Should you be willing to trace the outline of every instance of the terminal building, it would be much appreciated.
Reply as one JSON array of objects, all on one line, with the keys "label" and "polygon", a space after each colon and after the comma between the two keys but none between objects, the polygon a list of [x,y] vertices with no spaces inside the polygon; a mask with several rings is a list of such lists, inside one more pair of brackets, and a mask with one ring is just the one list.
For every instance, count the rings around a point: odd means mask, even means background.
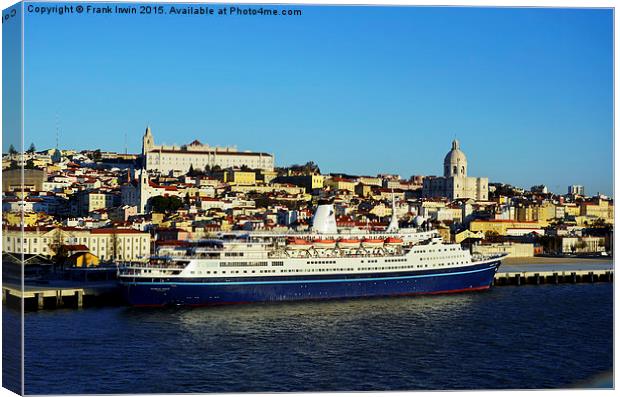
[{"label": "terminal building", "polygon": [[423,197],[446,197],[453,200],[464,198],[473,199],[479,201],[486,201],[488,198],[488,178],[484,177],[473,177],[467,176],[467,159],[464,153],[460,149],[460,145],[458,140],[452,141],[452,147],[445,157],[444,162],[444,177],[430,177],[424,178],[423,185]]},{"label": "terminal building", "polygon": [[195,140],[189,144],[180,146],[173,146],[155,145],[153,135],[149,126],[147,128],[143,140],[142,154],[144,167],[149,171],[155,171],[165,174],[186,174],[191,168],[195,170],[203,170],[208,167],[212,168],[217,166],[222,169],[248,167],[252,169],[269,170],[274,170],[274,155],[266,153],[245,151],[239,151],[234,147],[213,147]]}]

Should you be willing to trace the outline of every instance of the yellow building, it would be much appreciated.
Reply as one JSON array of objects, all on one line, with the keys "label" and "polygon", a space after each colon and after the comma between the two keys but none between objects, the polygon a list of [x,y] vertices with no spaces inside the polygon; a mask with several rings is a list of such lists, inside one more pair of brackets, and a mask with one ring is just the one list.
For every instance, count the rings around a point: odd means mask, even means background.
[{"label": "yellow building", "polygon": [[277,178],[278,182],[289,183],[298,186],[304,187],[307,192],[311,192],[317,189],[321,189],[324,187],[325,179],[324,175],[316,174],[309,174],[305,175],[293,175],[281,176]]},{"label": "yellow building", "polygon": [[524,221],[502,220],[475,220],[470,223],[470,230],[473,232],[481,232],[485,234],[488,232],[493,232],[499,235],[506,235],[508,229],[517,229],[521,228],[523,229],[538,228],[546,226],[546,223],[542,223],[537,221]]},{"label": "yellow building", "polygon": [[368,212],[375,215],[381,218],[391,215],[392,211],[391,207],[387,206],[383,203],[380,203],[376,205]]},{"label": "yellow building", "polygon": [[256,172],[251,171],[225,170],[218,175],[223,182],[231,184],[240,185],[252,185],[256,183]]},{"label": "yellow building", "polygon": [[310,199],[312,197],[305,193],[305,189],[302,187],[292,185],[278,184],[255,184],[253,185],[235,185],[231,186],[231,192],[244,192],[242,193],[257,192],[262,193],[279,192],[283,191],[291,195],[302,195],[303,199],[306,200]]},{"label": "yellow building", "polygon": [[277,177],[277,172],[272,170],[257,170],[256,173],[256,180],[262,181],[264,183],[269,183]]},{"label": "yellow building", "polygon": [[[21,212],[5,212],[3,217],[5,222],[10,226],[18,226],[22,224]],[[24,213],[23,222],[24,226],[34,226],[37,222],[39,218],[39,215],[35,213]]]},{"label": "yellow building", "polygon": [[482,231],[477,232],[473,232],[467,229],[455,235],[455,243],[459,244],[465,240],[469,238],[480,239],[484,239],[485,235]]},{"label": "yellow building", "polygon": [[325,180],[325,187],[329,187],[333,190],[346,190],[351,192],[355,192],[355,185],[356,185],[355,181],[348,179],[337,177]]},{"label": "yellow building", "polygon": [[556,217],[556,209],[554,204],[550,203],[546,203],[542,205],[533,205],[525,207],[516,207],[516,220],[520,222],[540,222],[541,225],[545,226],[552,220]]},{"label": "yellow building", "polygon": [[372,186],[361,183],[358,183],[355,188],[355,192],[358,196],[363,197],[368,197],[373,194],[372,193]]},{"label": "yellow building", "polygon": [[607,223],[613,223],[613,204],[606,200],[598,199],[593,202],[587,202],[581,203],[580,208],[580,216],[589,217],[595,217],[603,220]]},{"label": "yellow building", "polygon": [[577,204],[571,203],[570,203],[562,205],[564,206],[564,210],[565,216],[579,216],[580,214],[580,208]]},{"label": "yellow building", "polygon": [[99,266],[100,262],[98,257],[89,252],[81,252],[73,255],[69,257],[67,261],[69,265],[77,267],[88,267]]}]

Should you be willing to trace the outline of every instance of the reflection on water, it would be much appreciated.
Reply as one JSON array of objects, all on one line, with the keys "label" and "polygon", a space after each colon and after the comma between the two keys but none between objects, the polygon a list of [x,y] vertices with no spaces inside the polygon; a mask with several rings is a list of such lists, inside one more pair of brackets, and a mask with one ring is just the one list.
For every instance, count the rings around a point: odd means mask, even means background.
[{"label": "reflection on water", "polygon": [[[409,297],[368,299],[320,301],[305,302],[273,303],[172,310],[170,314],[175,318],[175,322],[185,331],[202,335],[204,327],[214,327],[222,332],[239,333],[260,329],[272,332],[274,323],[286,323],[288,327],[326,332],[360,322],[371,321],[377,324],[389,323],[391,318],[411,316],[415,326],[419,322],[424,322],[432,313],[439,318],[446,318],[464,308],[476,299],[476,294],[461,294],[459,295],[443,295],[414,298]],[[160,314],[158,311],[154,314],[157,318]]]},{"label": "reflection on water", "polygon": [[45,311],[26,314],[26,393],[113,393],[378,390],[431,390],[566,387],[612,368],[612,284],[578,285],[505,287],[483,292],[453,295],[309,302],[259,304],[205,308],[138,309],[120,308]]}]

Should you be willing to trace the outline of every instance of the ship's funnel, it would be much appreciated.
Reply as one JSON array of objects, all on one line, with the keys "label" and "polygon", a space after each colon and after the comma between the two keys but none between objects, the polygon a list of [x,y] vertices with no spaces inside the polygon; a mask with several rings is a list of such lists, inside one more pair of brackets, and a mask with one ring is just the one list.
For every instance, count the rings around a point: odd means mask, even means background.
[{"label": "ship's funnel", "polygon": [[325,234],[326,233],[337,233],[337,226],[334,207],[333,208],[333,204],[320,204],[317,208],[313,218],[312,227],[312,232]]}]

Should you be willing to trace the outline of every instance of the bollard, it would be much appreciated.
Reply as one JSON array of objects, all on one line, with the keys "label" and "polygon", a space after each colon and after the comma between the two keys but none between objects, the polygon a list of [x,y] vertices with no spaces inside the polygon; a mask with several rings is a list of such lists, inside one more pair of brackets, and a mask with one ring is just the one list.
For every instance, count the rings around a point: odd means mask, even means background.
[{"label": "bollard", "polygon": [[79,291],[75,291],[76,305],[77,308],[82,308],[83,306],[83,291],[77,290]]},{"label": "bollard", "polygon": [[63,304],[62,294],[62,290],[57,290],[56,293],[56,307],[61,307]]},{"label": "bollard", "polygon": [[572,283],[576,283],[577,281],[577,276],[575,272],[573,272],[571,273],[572,279]]},{"label": "bollard", "polygon": [[516,274],[515,277],[516,285],[520,286],[521,284],[521,276],[520,274]]},{"label": "bollard", "polygon": [[37,302],[37,309],[40,310],[44,309],[44,298],[43,293],[36,293],[35,295]]},{"label": "bollard", "polygon": [[557,272],[555,273],[553,273],[554,281],[554,282],[556,285],[559,284],[559,277]]},{"label": "bollard", "polygon": [[535,273],[535,279],[536,285],[540,285],[540,275],[539,273]]},{"label": "bollard", "polygon": [[594,283],[594,274],[593,272],[589,272],[590,282],[590,283]]}]

